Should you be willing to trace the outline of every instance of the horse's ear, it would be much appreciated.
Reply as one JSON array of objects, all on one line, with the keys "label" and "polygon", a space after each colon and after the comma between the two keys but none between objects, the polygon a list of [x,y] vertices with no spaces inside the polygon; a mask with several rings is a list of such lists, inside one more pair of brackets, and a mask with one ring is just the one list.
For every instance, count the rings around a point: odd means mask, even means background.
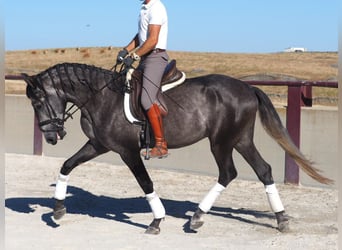
[{"label": "horse's ear", "polygon": [[21,73],[21,75],[26,83],[29,85],[33,88],[35,88],[34,82],[32,77],[25,73]]}]

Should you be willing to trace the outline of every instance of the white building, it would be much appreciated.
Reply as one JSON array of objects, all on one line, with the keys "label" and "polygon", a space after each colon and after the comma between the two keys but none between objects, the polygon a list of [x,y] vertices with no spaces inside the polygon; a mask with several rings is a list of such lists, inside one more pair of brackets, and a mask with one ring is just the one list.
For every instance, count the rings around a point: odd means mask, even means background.
[{"label": "white building", "polygon": [[306,48],[302,47],[290,47],[286,49],[285,48],[284,52],[306,52],[307,50]]}]

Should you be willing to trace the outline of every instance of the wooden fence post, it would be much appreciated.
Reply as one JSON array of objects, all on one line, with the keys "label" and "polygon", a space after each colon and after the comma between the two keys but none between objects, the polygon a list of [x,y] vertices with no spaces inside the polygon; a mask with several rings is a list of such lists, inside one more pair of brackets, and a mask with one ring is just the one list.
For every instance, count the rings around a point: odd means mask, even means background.
[{"label": "wooden fence post", "polygon": [[[301,108],[301,94],[302,94],[300,86],[288,86],[288,98],[286,126],[289,133],[295,145],[299,148],[300,144],[300,130]],[[284,182],[290,184],[294,184],[299,185],[299,168],[295,161],[286,153],[285,158],[285,175]]]}]

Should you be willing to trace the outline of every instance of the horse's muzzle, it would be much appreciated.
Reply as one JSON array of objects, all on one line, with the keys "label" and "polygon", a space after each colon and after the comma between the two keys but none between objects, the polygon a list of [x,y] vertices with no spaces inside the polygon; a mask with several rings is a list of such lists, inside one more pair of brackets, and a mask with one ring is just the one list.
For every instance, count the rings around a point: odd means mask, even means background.
[{"label": "horse's muzzle", "polygon": [[59,137],[60,140],[62,140],[67,133],[65,130],[60,130],[62,131],[58,131],[57,133]]},{"label": "horse's muzzle", "polygon": [[44,132],[44,136],[47,143],[52,145],[56,145],[58,141],[58,140],[62,140],[66,134],[66,131],[64,130],[60,130],[56,132],[49,131],[51,132]]}]

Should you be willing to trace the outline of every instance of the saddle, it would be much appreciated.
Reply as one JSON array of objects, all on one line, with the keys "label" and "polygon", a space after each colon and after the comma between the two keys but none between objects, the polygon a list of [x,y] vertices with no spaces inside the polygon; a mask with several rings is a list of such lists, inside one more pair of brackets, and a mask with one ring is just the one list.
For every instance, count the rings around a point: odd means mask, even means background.
[{"label": "saddle", "polygon": [[[133,116],[137,119],[141,121],[146,120],[145,112],[142,107],[141,104],[142,80],[143,75],[142,71],[138,70],[134,70],[131,77],[129,89],[130,93],[130,110]],[[164,92],[184,82],[185,78],[185,74],[177,69],[176,64],[176,60],[172,60],[166,67],[162,78],[161,85],[161,92]]]}]

